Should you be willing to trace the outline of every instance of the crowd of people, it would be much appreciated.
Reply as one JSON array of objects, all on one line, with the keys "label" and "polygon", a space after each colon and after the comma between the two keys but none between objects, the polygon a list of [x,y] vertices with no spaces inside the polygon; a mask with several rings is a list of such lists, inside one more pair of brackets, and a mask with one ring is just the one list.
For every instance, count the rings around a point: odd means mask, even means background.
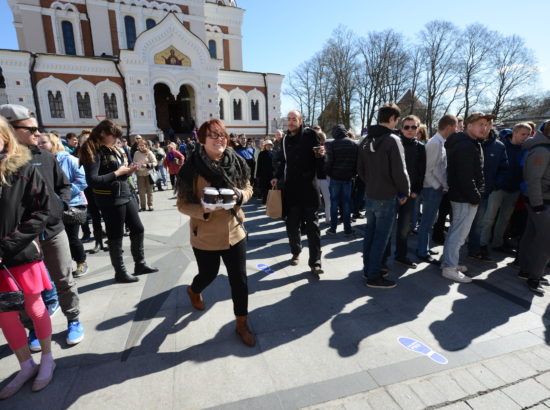
[{"label": "crowd of people", "polygon": [[[319,127],[306,127],[299,111],[291,111],[287,117],[288,130],[257,141],[228,133],[221,120],[207,120],[188,138],[171,140],[164,146],[135,134],[131,147],[117,124],[106,118],[93,129],[61,137],[55,133],[41,133],[35,116],[24,106],[9,104],[0,106],[0,257],[0,293],[23,291],[25,312],[4,309],[0,299],[0,326],[22,369],[0,392],[0,400],[11,396],[33,378],[33,392],[47,387],[56,368],[51,349],[51,316],[59,305],[67,320],[67,344],[76,345],[84,338],[76,280],[89,271],[82,241],[92,239],[88,223],[91,218],[95,243],[92,253],[108,250],[116,283],[137,282],[139,275],[158,272],[145,261],[144,229],[139,212],[154,210],[153,191],[167,188],[167,174],[180,212],[190,217],[190,241],[199,271],[186,290],[192,306],[199,311],[207,307],[201,292],[217,277],[221,260],[227,268],[237,332],[245,346],[255,346],[255,337],[248,324],[248,291],[246,265],[247,236],[242,205],[255,197],[265,206],[270,189],[281,189],[283,217],[289,242],[291,266],[298,266],[302,250],[302,234],[307,236],[311,274],[323,275],[320,212],[323,202],[327,237],[337,235],[338,225],[342,223],[344,238],[357,236],[351,224],[365,218],[363,246],[363,271],[367,287],[386,289],[397,286],[389,277],[388,261],[395,241],[394,261],[414,270],[422,262],[440,266],[443,277],[463,284],[472,281],[465,263],[460,263],[460,249],[467,240],[469,257],[492,262],[495,252],[514,254],[520,277],[535,294],[544,295],[545,271],[550,259],[550,124],[517,123],[512,129],[496,129],[493,116],[475,111],[464,119],[447,113],[439,120],[437,132],[429,139],[427,129],[415,115],[403,116],[395,103],[380,107],[376,124],[367,128],[359,138],[341,124],[334,127],[330,140]],[[129,274],[123,259],[123,237],[128,236],[135,270]],[[442,257],[436,259],[433,244],[444,244]],[[412,234],[416,234],[415,258],[409,254]],[[33,361],[30,351],[41,352],[40,366]]]}]

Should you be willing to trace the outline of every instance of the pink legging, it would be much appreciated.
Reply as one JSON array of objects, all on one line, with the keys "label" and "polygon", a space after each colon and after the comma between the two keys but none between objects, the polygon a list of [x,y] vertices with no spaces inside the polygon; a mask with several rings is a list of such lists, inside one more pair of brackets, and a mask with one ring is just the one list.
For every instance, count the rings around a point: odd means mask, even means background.
[{"label": "pink legging", "polygon": [[[49,315],[40,294],[25,294],[25,310],[33,322],[36,335],[38,339],[44,339],[50,336],[52,332],[52,327]],[[19,312],[15,311],[9,312],[0,312],[0,327],[10,347],[13,351],[19,349],[27,344],[27,335],[24,327],[19,318]]]}]

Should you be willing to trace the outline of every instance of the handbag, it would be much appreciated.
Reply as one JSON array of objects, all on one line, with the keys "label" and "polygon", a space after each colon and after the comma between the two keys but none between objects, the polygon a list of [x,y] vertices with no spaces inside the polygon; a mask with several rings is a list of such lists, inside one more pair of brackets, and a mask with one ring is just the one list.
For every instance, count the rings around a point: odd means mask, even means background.
[{"label": "handbag", "polygon": [[21,287],[17,281],[10,272],[4,264],[3,268],[13,280],[19,289],[18,291],[0,292],[0,312],[20,311],[24,309],[24,295]]},{"label": "handbag", "polygon": [[153,185],[155,185],[160,178],[160,176],[159,172],[155,169],[151,169],[148,174],[149,180],[149,182]]},{"label": "handbag", "polygon": [[271,218],[282,218],[282,201],[281,190],[275,189],[269,189],[266,204],[266,215]]},{"label": "handbag", "polygon": [[85,223],[87,219],[87,207],[84,205],[79,206],[69,207],[69,209],[63,212],[62,218],[64,225],[80,225]]}]

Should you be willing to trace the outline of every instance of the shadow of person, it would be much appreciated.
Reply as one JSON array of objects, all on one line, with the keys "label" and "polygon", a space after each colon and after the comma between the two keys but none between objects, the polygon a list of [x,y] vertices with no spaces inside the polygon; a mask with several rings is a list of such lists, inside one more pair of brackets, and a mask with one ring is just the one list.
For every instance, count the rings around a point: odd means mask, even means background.
[{"label": "shadow of person", "polygon": [[452,308],[452,312],[446,319],[433,322],[429,328],[442,347],[449,351],[461,350],[469,346],[474,339],[509,321],[513,317],[529,311],[532,302],[533,294],[525,287],[514,287],[506,286],[506,282],[502,280],[502,275],[511,268],[503,268],[493,271],[486,280],[475,280],[470,284],[460,285],[459,291],[467,297],[455,301]]},{"label": "shadow of person", "polygon": [[412,321],[418,316],[435,297],[447,294],[452,283],[442,278],[436,268],[430,266],[423,269],[397,279],[397,287],[390,289],[381,289],[365,288],[370,298],[366,304],[360,306],[348,313],[341,313],[335,316],[331,322],[333,333],[329,341],[329,346],[336,350],[341,357],[349,357],[354,355],[358,352],[361,341],[386,329],[394,326]]},{"label": "shadow of person", "polygon": [[[362,272],[352,272],[345,278],[332,279],[327,275],[317,278],[308,271],[290,278],[271,279],[262,283],[263,271],[252,276],[252,292],[276,288],[286,284],[297,277],[308,281],[293,289],[288,296],[283,298],[278,294],[275,302],[255,309],[249,314],[252,330],[256,333],[258,342],[256,348],[252,349],[238,350],[229,354],[249,356],[258,354],[297,340],[310,333],[340,312],[348,303],[365,296],[365,288],[360,285]],[[180,354],[196,362],[205,362],[226,356],[229,353],[219,349],[210,349],[206,355],[199,344],[183,350]],[[216,335],[204,343],[209,343],[219,339],[221,334],[227,334],[229,327],[233,327],[235,323],[231,322],[220,328]]]}]

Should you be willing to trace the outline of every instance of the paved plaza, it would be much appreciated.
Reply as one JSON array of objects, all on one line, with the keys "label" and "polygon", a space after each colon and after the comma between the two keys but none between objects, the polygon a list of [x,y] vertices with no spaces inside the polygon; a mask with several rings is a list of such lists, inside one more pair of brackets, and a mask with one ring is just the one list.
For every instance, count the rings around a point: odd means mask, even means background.
[{"label": "paved plaza", "polygon": [[[16,395],[0,404],[2,409],[188,409],[211,408],[234,409],[391,409],[396,408],[509,409],[550,407],[549,294],[536,298],[508,265],[511,257],[492,264],[463,258],[475,279],[472,284],[457,284],[441,278],[438,268],[423,263],[414,271],[399,265],[390,265],[390,278],[399,281],[393,290],[370,289],[363,284],[361,255],[363,219],[354,224],[358,237],[346,239],[341,231],[335,236],[322,235],[324,273],[319,280],[309,273],[306,248],[297,267],[290,266],[288,243],[282,221],[269,219],[257,199],[245,206],[249,238],[248,259],[250,323],[258,342],[252,349],[242,344],[236,333],[230,291],[224,267],[216,281],[203,293],[207,309],[202,312],[192,310],[185,290],[197,270],[188,237],[188,217],[177,212],[171,191],[154,192],[155,211],[140,213],[146,229],[146,261],[160,268],[160,272],[141,277],[136,284],[115,284],[107,251],[87,257],[91,272],[78,280],[85,340],[71,348],[65,344],[66,322],[61,311],[54,316],[53,352],[58,366],[52,384],[42,392],[31,393],[29,383]],[[0,388],[19,369],[16,360],[0,335]],[[128,237],[124,241],[127,266],[132,268]],[[411,250],[416,243],[416,237],[410,238]]]}]

